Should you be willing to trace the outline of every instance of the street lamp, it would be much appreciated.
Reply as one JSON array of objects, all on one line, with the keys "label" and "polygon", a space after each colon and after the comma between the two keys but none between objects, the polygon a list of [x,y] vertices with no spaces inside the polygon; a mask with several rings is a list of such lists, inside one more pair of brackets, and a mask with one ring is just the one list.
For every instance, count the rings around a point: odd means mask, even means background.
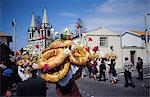
[{"label": "street lamp", "polygon": [[148,15],[149,17],[150,13],[146,14],[144,17],[145,29],[145,37],[146,49],[147,56],[145,57],[147,57],[146,60],[146,65],[149,65],[149,61],[147,60],[149,60],[149,56],[148,45],[148,34],[147,29],[148,31],[147,22],[147,17]]}]

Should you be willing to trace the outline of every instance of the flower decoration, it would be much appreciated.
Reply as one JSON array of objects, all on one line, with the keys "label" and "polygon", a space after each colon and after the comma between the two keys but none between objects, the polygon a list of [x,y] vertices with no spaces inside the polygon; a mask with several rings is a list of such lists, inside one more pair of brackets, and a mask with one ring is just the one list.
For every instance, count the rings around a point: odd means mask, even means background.
[{"label": "flower decoration", "polygon": [[93,50],[95,54],[98,50],[98,46],[95,46],[93,49]]},{"label": "flower decoration", "polygon": [[88,41],[91,42],[89,41],[93,41],[92,37],[88,37]]},{"label": "flower decoration", "polygon": [[34,46],[39,49],[39,45],[37,44]]},{"label": "flower decoration", "polygon": [[45,64],[43,68],[44,70],[48,70],[48,64]]},{"label": "flower decoration", "polygon": [[90,52],[90,47],[85,47],[86,51]]},{"label": "flower decoration", "polygon": [[80,24],[78,23],[77,22],[75,26],[77,29],[81,28]]},{"label": "flower decoration", "polygon": [[20,55],[20,51],[16,51],[16,56],[19,56]]},{"label": "flower decoration", "polygon": [[32,67],[33,69],[37,69],[38,67],[39,66],[35,63],[33,63]]}]

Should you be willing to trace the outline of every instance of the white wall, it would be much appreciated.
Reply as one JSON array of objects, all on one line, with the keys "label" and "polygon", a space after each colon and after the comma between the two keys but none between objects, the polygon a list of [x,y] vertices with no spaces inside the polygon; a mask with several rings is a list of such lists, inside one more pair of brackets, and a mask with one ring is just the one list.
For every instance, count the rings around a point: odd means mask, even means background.
[{"label": "white wall", "polygon": [[123,48],[125,46],[133,46],[142,47],[143,45],[142,46],[142,41],[140,37],[133,35],[132,35],[128,33],[126,33],[126,34],[122,36],[122,44]]},{"label": "white wall", "polygon": [[[130,58],[130,51],[135,51],[135,61],[134,59],[135,63],[137,62],[137,57],[141,57],[143,60],[144,65],[146,62],[146,57],[147,59],[146,54],[146,50],[145,49],[137,48],[124,48],[123,51],[123,61],[124,63],[124,58],[127,57],[130,59],[128,60],[132,60]],[[135,65],[136,67],[136,63]]]},{"label": "white wall", "polygon": [[[93,47],[98,46],[100,51],[104,53],[102,54],[110,53],[111,52],[110,47],[111,46],[115,47],[114,48],[114,52],[117,54],[116,67],[117,68],[122,68],[122,63],[123,65],[122,60],[122,56],[121,41],[121,37],[119,36],[112,36],[114,35],[110,36],[105,36],[108,37],[108,47],[100,47],[100,39],[101,35],[93,36],[88,35],[87,38],[90,37],[92,38],[92,41],[87,42],[87,46],[89,46],[92,50]],[[77,43],[78,39],[75,39],[74,42]]]}]

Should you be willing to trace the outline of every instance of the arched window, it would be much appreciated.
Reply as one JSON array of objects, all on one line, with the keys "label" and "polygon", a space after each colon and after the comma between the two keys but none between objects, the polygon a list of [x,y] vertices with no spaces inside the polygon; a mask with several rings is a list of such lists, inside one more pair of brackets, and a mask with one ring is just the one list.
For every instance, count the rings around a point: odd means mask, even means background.
[{"label": "arched window", "polygon": [[32,35],[31,37],[31,32],[29,35],[29,39],[31,39]]},{"label": "arched window", "polygon": [[50,30],[47,31],[47,36],[50,37]]}]

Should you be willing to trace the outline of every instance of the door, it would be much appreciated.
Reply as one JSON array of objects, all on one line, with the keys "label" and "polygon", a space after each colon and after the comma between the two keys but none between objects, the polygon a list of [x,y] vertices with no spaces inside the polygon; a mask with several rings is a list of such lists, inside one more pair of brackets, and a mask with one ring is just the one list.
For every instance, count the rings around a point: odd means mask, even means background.
[{"label": "door", "polygon": [[135,63],[135,52],[137,51],[130,51],[130,58],[133,65],[134,67]]}]

